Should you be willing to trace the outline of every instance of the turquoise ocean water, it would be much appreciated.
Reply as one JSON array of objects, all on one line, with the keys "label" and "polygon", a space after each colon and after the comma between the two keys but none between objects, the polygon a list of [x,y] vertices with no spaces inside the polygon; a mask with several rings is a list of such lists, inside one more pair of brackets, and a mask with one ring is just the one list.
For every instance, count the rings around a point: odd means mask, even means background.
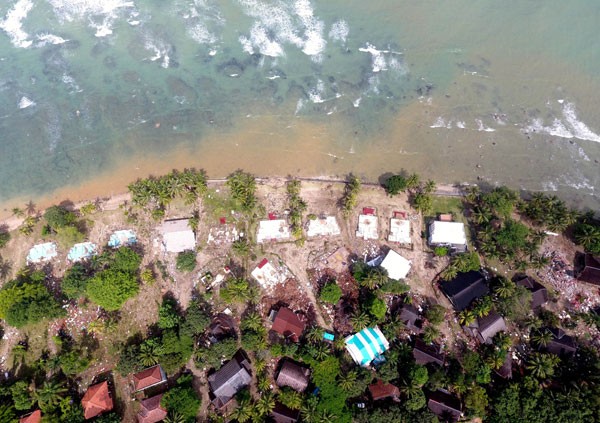
[{"label": "turquoise ocean water", "polygon": [[518,189],[556,192],[580,206],[598,208],[600,184],[600,39],[597,35],[600,3],[592,1],[480,0],[365,1],[345,0],[3,0],[0,9],[0,203],[40,198],[60,189],[78,189],[108,174],[120,175],[109,182],[120,186],[155,169],[190,166],[206,168],[212,176],[223,176],[239,166],[260,174],[341,175],[351,170],[373,181],[386,171],[417,170],[442,182],[477,182],[481,184],[508,184]]}]

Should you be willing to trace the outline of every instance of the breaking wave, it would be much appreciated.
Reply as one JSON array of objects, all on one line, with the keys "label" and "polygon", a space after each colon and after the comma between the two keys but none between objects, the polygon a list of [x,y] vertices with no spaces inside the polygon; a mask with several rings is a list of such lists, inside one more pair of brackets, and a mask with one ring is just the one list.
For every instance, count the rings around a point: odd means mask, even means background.
[{"label": "breaking wave", "polygon": [[539,118],[533,119],[530,124],[523,129],[523,133],[544,133],[553,136],[569,139],[575,138],[595,142],[600,142],[600,136],[594,132],[583,122],[578,119],[574,103],[559,101],[563,106],[562,113],[563,120],[555,117],[551,125],[545,125],[543,119]]},{"label": "breaking wave", "polygon": [[27,16],[33,7],[33,2],[30,0],[18,0],[14,5],[7,13],[4,19],[0,21],[0,29],[6,32],[10,39],[12,44],[16,47],[23,48],[27,48],[32,45],[33,41],[29,40],[29,34],[23,30],[23,21]]}]

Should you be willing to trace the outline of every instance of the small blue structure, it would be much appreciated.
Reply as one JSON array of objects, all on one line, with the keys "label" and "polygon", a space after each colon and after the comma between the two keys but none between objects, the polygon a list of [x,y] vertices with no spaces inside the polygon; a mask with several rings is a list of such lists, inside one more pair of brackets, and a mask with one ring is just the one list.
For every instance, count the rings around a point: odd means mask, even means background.
[{"label": "small blue structure", "polygon": [[364,367],[368,367],[373,361],[379,362],[383,359],[382,354],[389,349],[389,343],[381,331],[377,326],[373,328],[366,328],[355,334],[347,337],[345,340],[346,348],[356,363]]},{"label": "small blue structure", "polygon": [[32,247],[29,252],[27,258],[27,263],[39,263],[44,261],[48,261],[57,256],[56,244],[52,242],[47,243],[39,244]]},{"label": "small blue structure", "polygon": [[90,258],[98,254],[96,245],[90,242],[85,242],[83,243],[75,244],[70,250],[67,257],[71,262],[77,262],[86,259]]},{"label": "small blue structure", "polygon": [[137,243],[137,238],[135,233],[131,230],[120,230],[112,233],[108,242],[108,246],[112,248],[118,248],[122,246],[126,246],[131,245]]},{"label": "small blue structure", "polygon": [[332,334],[324,331],[323,338],[327,341],[333,342],[335,338],[336,337]]}]

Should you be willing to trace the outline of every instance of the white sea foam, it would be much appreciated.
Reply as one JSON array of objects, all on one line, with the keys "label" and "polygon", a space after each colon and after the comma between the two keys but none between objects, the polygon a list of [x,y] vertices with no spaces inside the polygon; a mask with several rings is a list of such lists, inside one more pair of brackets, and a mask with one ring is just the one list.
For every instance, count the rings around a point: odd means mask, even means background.
[{"label": "white sea foam", "polygon": [[13,45],[20,48],[27,48],[31,46],[33,42],[27,38],[30,36],[23,30],[23,22],[33,7],[33,2],[30,0],[18,0],[8,12],[3,20],[0,20],[0,29],[6,32],[10,38]]},{"label": "white sea foam", "polygon": [[62,20],[71,21],[86,18],[90,26],[96,30],[95,37],[105,37],[113,33],[113,26],[115,21],[123,11],[130,10],[135,8],[135,2],[128,0],[47,0],[53,8],[56,15]]},{"label": "white sea foam", "polygon": [[187,21],[187,31],[191,38],[200,44],[217,44],[220,40],[220,33],[226,22],[218,9],[219,1],[209,1],[195,0],[193,5],[192,5],[182,13],[183,18]]},{"label": "white sea foam", "polygon": [[59,45],[69,41],[59,36],[48,33],[42,33],[36,35],[38,42],[35,47],[42,47],[49,44],[55,45]]},{"label": "white sea foam", "polygon": [[323,97],[325,89],[325,86],[323,81],[319,79],[316,86],[308,91],[308,96],[311,101],[312,102],[316,104],[325,102],[325,99]]},{"label": "white sea foam", "polygon": [[430,128],[451,128],[451,122],[446,123],[445,119],[441,117],[438,117],[432,125],[430,125]]},{"label": "white sea foam", "polygon": [[353,102],[353,106],[356,108],[358,108],[360,105],[362,98],[363,97],[360,97],[354,101]]},{"label": "white sea foam", "polygon": [[345,20],[338,20],[332,24],[331,28],[328,35],[331,40],[340,42],[345,44],[349,33],[349,26]]},{"label": "white sea foam", "polygon": [[488,127],[483,124],[482,120],[478,119],[474,120],[477,124],[477,130],[481,132],[495,132],[495,129]]},{"label": "white sea foam", "polygon": [[64,73],[61,78],[63,83],[68,86],[71,90],[71,93],[75,92],[79,92],[83,91],[78,85],[73,77],[65,73]]},{"label": "white sea foam", "polygon": [[523,128],[523,132],[528,133],[530,132],[543,133],[553,136],[569,139],[575,138],[589,141],[600,142],[600,136],[594,132],[584,123],[579,120],[576,113],[575,107],[574,103],[564,102],[562,110],[563,120],[555,117],[551,125],[544,125],[543,119],[537,118],[532,120],[529,125]]},{"label": "white sea foam", "polygon": [[305,101],[304,103],[304,100],[301,98],[300,98],[297,103],[295,111],[295,115],[296,115],[303,109]]},{"label": "white sea foam", "polygon": [[23,96],[20,100],[18,105],[19,109],[23,109],[27,108],[31,106],[35,106],[36,104],[34,101],[25,96]]},{"label": "white sea foam", "polygon": [[466,125],[465,127],[465,122],[463,121],[457,121],[456,123],[456,127],[460,129],[465,129]]},{"label": "white sea foam", "polygon": [[379,50],[374,45],[367,42],[365,47],[359,48],[359,51],[371,54],[372,60],[372,72],[376,73],[392,69],[404,74],[408,73],[408,70],[402,62],[391,55],[401,55],[402,53],[389,50]]},{"label": "white sea foam", "polygon": [[285,55],[284,44],[292,44],[316,61],[321,60],[321,54],[326,46],[326,41],[323,37],[324,23],[315,17],[313,9],[309,0],[266,2],[255,0],[239,0],[246,14],[255,19],[248,35],[240,35],[239,40],[244,50],[251,54],[258,52],[264,55],[274,57],[280,57]]}]

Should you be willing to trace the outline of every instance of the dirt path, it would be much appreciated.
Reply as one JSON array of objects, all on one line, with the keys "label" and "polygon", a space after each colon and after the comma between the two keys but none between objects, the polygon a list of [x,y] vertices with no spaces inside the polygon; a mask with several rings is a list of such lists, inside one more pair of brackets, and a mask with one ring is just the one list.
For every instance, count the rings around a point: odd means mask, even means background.
[{"label": "dirt path", "polygon": [[197,415],[197,421],[202,422],[207,421],[208,414],[208,410],[210,403],[208,388],[208,384],[205,372],[201,370],[196,367],[193,358],[191,358],[186,365],[186,368],[190,370],[194,376],[194,380],[193,385],[197,392],[199,392],[201,397],[201,405]]}]

